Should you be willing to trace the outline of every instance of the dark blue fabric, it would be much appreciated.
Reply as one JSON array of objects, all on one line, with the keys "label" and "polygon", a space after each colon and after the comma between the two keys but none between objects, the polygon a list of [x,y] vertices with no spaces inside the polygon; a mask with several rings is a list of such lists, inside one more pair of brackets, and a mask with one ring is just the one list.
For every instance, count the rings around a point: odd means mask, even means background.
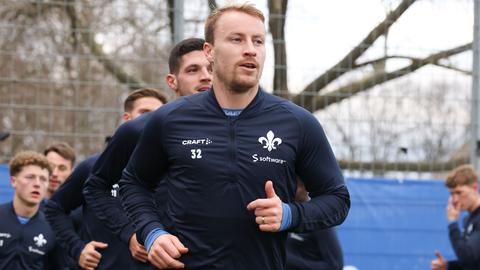
[{"label": "dark blue fabric", "polygon": [[18,220],[13,208],[13,204],[11,202],[0,205],[0,269],[36,269],[40,270],[53,265],[53,262],[49,262],[51,254],[56,245],[56,241],[54,233],[45,219],[44,214],[40,211],[30,218],[29,222],[23,225]]},{"label": "dark blue fabric", "polygon": [[135,230],[134,226],[124,211],[119,198],[111,196],[111,187],[120,180],[121,174],[127,163],[136,145],[147,120],[149,119],[151,113],[147,113],[135,119],[126,122],[122,124],[111,138],[106,148],[101,154],[93,167],[92,172],[84,187],[84,191],[85,198],[89,205],[97,216],[114,234],[118,235],[123,242],[128,243]]},{"label": "dark blue fabric", "polygon": [[[88,242],[95,241],[107,243],[108,247],[104,249],[97,249],[102,255],[100,263],[96,269],[133,269],[137,264],[131,256],[128,245],[122,242],[115,234],[111,233],[99,219],[94,215],[89,207],[85,202],[82,191],[84,183],[88,177],[95,161],[98,159],[98,155],[93,155],[79,164],[65,182],[53,195],[46,205],[46,215],[60,242],[68,250],[68,254],[78,262],[80,253]],[[81,227],[78,233],[77,233],[69,216],[70,212],[79,207],[83,207],[82,215],[83,215]]]},{"label": "dark blue fabric", "polygon": [[[216,101],[213,90],[187,97],[183,97],[163,106],[153,113],[123,174],[120,184],[124,204],[136,222],[140,237],[144,240],[150,231],[156,228],[162,228],[179,237],[190,251],[180,258],[189,269],[284,269],[286,232],[264,233],[259,230],[253,213],[246,209],[247,204],[256,199],[265,197],[265,181],[272,180],[276,193],[284,202],[289,203],[292,213],[292,229],[299,231],[310,231],[329,227],[342,223],[349,209],[349,196],[342,176],[325,135],[318,121],[308,112],[292,103],[261,91],[236,119],[227,117]],[[169,195],[165,211],[172,220],[172,226],[161,223],[151,196],[160,179],[166,179]],[[302,178],[313,199],[305,203],[294,203],[297,173]]]},{"label": "dark blue fabric", "polygon": [[330,228],[306,233],[290,233],[287,239],[286,252],[287,250],[287,270],[343,270],[343,256],[339,241],[334,228]]},{"label": "dark blue fabric", "polygon": [[475,211],[465,218],[463,233],[460,229],[458,223],[449,224],[449,235],[452,246],[458,259],[454,261],[449,262],[449,270],[454,270],[458,269],[471,270],[480,269],[480,208],[477,208]]}]

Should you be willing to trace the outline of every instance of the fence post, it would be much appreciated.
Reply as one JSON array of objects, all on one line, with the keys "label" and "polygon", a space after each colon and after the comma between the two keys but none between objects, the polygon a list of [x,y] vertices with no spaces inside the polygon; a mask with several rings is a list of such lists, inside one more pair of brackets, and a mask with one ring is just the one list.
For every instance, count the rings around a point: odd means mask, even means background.
[{"label": "fence post", "polygon": [[182,40],[183,40],[184,36],[184,0],[174,0],[174,44],[176,44]]}]

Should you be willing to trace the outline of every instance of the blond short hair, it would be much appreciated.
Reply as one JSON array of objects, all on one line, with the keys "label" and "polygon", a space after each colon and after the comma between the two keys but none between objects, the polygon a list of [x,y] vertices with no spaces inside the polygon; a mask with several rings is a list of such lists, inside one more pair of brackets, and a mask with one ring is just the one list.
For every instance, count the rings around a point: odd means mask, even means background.
[{"label": "blond short hair", "polygon": [[264,24],[265,18],[262,12],[253,5],[248,3],[243,4],[232,4],[224,6],[213,11],[208,17],[205,23],[205,41],[211,44],[214,44],[214,32],[216,27],[216,23],[220,17],[224,14],[228,12],[235,11],[245,13],[252,16],[259,18]]},{"label": "blond short hair", "polygon": [[447,177],[445,185],[449,188],[454,188],[458,186],[471,185],[477,182],[478,180],[478,176],[473,166],[469,165],[470,164],[466,164],[458,167],[453,170]]}]

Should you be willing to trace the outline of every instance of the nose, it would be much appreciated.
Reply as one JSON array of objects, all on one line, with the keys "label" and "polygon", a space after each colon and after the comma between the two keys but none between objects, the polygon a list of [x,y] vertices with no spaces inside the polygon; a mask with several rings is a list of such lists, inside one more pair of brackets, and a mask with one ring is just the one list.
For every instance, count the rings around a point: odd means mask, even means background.
[{"label": "nose", "polygon": [[51,176],[57,176],[59,171],[58,168],[59,167],[55,167],[52,172]]},{"label": "nose", "polygon": [[244,56],[246,56],[255,57],[257,54],[256,48],[253,42],[254,41],[248,40],[250,41],[245,42],[244,51]]},{"label": "nose", "polygon": [[41,185],[41,181],[40,177],[35,177],[33,183],[34,187],[40,187]]},{"label": "nose", "polygon": [[210,71],[206,68],[204,67],[201,72],[201,76],[200,80],[203,82],[205,82],[210,83],[212,79],[212,75]]}]

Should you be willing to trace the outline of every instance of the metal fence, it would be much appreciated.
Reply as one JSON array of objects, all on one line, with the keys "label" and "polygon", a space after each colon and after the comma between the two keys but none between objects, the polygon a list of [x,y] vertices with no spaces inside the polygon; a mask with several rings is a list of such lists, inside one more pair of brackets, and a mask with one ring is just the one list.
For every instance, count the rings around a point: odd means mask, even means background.
[{"label": "metal fence", "polygon": [[[264,1],[254,2],[268,17],[267,58],[261,84],[268,90],[287,97],[315,114],[324,127],[337,157],[346,174],[352,176],[373,176],[431,178],[469,160],[471,129],[470,124],[472,81],[473,0],[399,0],[341,1],[289,0],[285,10],[280,5],[286,1]],[[14,153],[22,149],[42,150],[49,142],[63,140],[72,144],[81,158],[101,150],[105,136],[110,135],[119,124],[122,100],[130,90],[142,86],[159,87],[173,98],[173,94],[163,81],[167,71],[166,58],[175,37],[203,36],[203,22],[213,6],[232,1],[173,1],[145,0],[87,1],[83,0],[19,1],[3,0],[0,6],[0,131],[10,131],[11,137],[0,144],[0,162],[8,160]],[[184,16],[178,19],[179,3]],[[273,82],[282,78],[287,84]],[[283,45],[287,56],[280,53]],[[278,29],[284,29],[284,35],[279,34]]]}]

